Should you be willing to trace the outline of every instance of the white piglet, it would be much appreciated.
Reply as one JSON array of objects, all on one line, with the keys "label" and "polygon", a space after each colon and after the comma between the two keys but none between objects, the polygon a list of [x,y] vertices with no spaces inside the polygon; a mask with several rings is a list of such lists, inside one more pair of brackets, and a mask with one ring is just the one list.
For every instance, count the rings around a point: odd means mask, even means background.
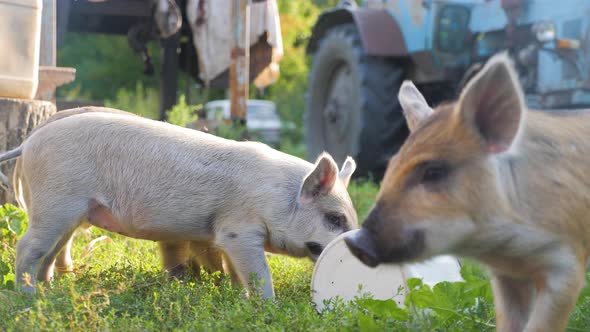
[{"label": "white piglet", "polygon": [[88,108],[75,111],[70,116],[48,121],[32,133],[19,148],[0,155],[0,162],[18,157],[14,179],[14,188],[20,202],[29,214],[29,227],[17,245],[16,276],[23,290],[33,293],[35,280],[50,280],[55,266],[59,269],[71,270],[70,246],[73,233],[81,225],[88,224],[127,236],[159,242],[164,266],[170,276],[181,276],[190,268],[203,267],[213,271],[224,269],[232,275],[232,280],[248,286],[254,273],[262,281],[262,295],[266,298],[275,296],[264,251],[316,259],[327,244],[341,233],[358,227],[356,214],[346,188],[355,167],[354,161],[349,157],[340,170],[328,154],[321,155],[314,164],[272,149],[260,143],[227,140],[204,133],[130,115]]}]

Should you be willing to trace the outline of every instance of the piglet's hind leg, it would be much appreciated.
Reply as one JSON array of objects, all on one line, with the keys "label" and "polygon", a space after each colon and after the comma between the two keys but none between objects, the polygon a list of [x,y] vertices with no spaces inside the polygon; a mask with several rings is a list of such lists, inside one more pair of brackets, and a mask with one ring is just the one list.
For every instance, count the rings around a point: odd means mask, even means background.
[{"label": "piglet's hind leg", "polygon": [[[47,281],[51,276],[54,259],[57,254],[69,240],[80,223],[82,216],[86,213],[87,205],[86,201],[75,199],[63,199],[59,201],[44,200],[45,205],[37,204],[30,204],[32,208],[29,217],[29,226],[22,238],[17,242],[16,273],[16,282],[25,292],[34,293],[34,286],[37,278]],[[29,277],[25,278],[25,272]]]}]

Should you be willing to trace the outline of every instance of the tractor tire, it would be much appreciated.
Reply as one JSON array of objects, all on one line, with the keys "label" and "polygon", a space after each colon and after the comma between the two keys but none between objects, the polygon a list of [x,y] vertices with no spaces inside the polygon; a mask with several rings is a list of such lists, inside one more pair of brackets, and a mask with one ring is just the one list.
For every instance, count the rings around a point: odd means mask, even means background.
[{"label": "tractor tire", "polygon": [[308,150],[308,158],[311,162],[324,151],[329,152],[340,166],[347,156],[352,156],[358,165],[354,177],[371,177],[377,181],[382,178],[389,159],[398,151],[409,133],[397,96],[400,87],[403,81],[403,68],[395,59],[365,55],[358,31],[353,24],[338,25],[328,31],[321,41],[317,50],[313,55],[312,67],[309,77],[304,120],[306,145]]}]

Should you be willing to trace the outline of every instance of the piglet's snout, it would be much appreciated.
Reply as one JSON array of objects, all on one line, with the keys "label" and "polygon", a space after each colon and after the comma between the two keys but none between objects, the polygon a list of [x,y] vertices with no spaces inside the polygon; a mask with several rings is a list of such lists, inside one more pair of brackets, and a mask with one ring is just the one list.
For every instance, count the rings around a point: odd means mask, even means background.
[{"label": "piglet's snout", "polygon": [[347,246],[354,256],[356,256],[362,262],[366,265],[372,267],[376,267],[380,262],[378,258],[378,251],[376,245],[376,241],[373,235],[367,230],[362,228],[352,234],[345,236],[344,240]]}]

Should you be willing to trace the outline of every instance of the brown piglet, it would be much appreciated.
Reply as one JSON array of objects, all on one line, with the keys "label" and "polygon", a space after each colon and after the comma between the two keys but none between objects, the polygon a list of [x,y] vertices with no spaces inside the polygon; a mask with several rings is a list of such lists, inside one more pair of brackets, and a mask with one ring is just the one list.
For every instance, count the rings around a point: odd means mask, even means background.
[{"label": "brown piglet", "polygon": [[582,111],[564,111],[557,114],[527,110],[522,91],[511,61],[506,54],[499,54],[490,59],[480,72],[467,84],[457,101],[439,106],[433,110],[411,82],[406,81],[400,90],[399,96],[411,133],[399,152],[390,161],[374,206],[359,232],[345,238],[349,249],[367,265],[420,261],[436,255],[449,254],[476,259],[491,271],[498,331],[563,331],[585,281],[585,273],[590,247],[590,178],[587,173],[590,165],[590,114]]}]

